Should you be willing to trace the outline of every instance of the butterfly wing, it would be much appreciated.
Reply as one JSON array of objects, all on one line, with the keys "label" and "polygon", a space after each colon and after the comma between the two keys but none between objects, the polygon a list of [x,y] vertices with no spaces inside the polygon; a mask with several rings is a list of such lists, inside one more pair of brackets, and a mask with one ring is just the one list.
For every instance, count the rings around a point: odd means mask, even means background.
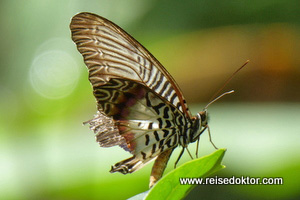
[{"label": "butterfly wing", "polygon": [[93,120],[88,122],[96,134],[97,140],[101,146],[107,147],[117,145],[132,153],[134,156],[118,163],[113,166],[111,172],[118,171],[124,173],[130,173],[140,168],[156,157],[161,153],[178,145],[179,137],[180,133],[184,133],[190,123],[191,116],[181,92],[174,80],[166,70],[146,49],[133,38],[118,26],[106,19],[91,13],[81,13],[74,16],[70,25],[73,40],[76,44],[79,51],[84,56],[84,61],[89,70],[89,79],[93,87],[95,96],[98,104],[98,113]]},{"label": "butterfly wing", "polygon": [[178,144],[180,133],[186,129],[185,125],[189,123],[181,111],[171,104],[160,97],[147,87],[139,83],[124,79],[117,79],[113,78],[104,85],[97,87],[94,93],[99,100],[101,106],[105,110],[98,111],[98,115],[92,120],[88,122],[96,134],[97,141],[104,147],[118,145],[133,154],[134,156],[118,163],[113,166],[111,172],[131,173],[140,168],[155,158],[164,151],[176,147]]},{"label": "butterfly wing", "polygon": [[186,117],[191,117],[191,115],[186,104],[181,91],[172,77],[160,63],[138,42],[123,30],[112,22],[102,17],[89,13],[81,13],[74,16],[70,25],[73,40],[76,44],[79,51],[83,56],[85,63],[89,70],[89,79],[93,86],[96,87],[104,84],[112,78],[126,78],[140,83],[148,87],[162,97],[175,106],[180,110],[185,113]]}]

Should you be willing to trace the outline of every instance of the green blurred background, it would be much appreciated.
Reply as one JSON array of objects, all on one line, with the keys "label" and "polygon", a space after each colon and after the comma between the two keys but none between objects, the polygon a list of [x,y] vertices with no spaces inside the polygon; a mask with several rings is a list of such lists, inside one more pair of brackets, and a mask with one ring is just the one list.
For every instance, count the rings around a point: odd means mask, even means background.
[{"label": "green blurred background", "polygon": [[[193,113],[201,111],[215,91],[219,89],[227,78],[249,58],[251,62],[226,87],[223,91],[235,89],[235,93],[224,98],[209,107],[211,131],[214,143],[220,148],[228,148],[223,163],[228,167],[219,172],[218,176],[284,177],[284,185],[271,186],[251,185],[223,185],[197,186],[186,199],[300,199],[300,149],[300,103],[300,2],[296,0],[253,0],[243,1],[189,0],[185,1],[173,0],[101,0],[85,1],[71,0],[33,1],[1,0],[0,5],[1,37],[0,112],[0,199],[125,199],[147,190],[151,164],[131,175],[109,174],[110,165],[131,156],[118,147],[100,149],[87,125],[82,127],[82,122],[92,118],[96,111],[96,107],[91,88],[87,78],[88,74],[82,59],[70,37],[69,23],[72,16],[79,12],[86,11],[95,13],[109,19],[122,27],[151,51],[173,76],[180,86]],[[202,134],[199,155],[207,155],[215,150],[209,142],[207,134]],[[167,171],[171,170],[180,148],[173,155]],[[185,155],[180,164],[189,161],[189,156]],[[194,152],[195,144],[191,144],[190,150]]]}]

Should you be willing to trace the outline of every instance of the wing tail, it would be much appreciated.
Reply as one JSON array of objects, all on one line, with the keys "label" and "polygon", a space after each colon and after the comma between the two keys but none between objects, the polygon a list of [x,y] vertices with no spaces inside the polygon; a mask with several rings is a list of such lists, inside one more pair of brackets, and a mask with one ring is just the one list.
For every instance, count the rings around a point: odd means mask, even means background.
[{"label": "wing tail", "polygon": [[[141,160],[135,156],[133,156],[129,158],[119,162],[112,166],[110,171],[111,173],[118,172],[122,173],[123,174],[131,173],[136,171],[144,166],[150,162],[143,163],[142,160]],[[156,158],[155,156],[153,159]]]}]

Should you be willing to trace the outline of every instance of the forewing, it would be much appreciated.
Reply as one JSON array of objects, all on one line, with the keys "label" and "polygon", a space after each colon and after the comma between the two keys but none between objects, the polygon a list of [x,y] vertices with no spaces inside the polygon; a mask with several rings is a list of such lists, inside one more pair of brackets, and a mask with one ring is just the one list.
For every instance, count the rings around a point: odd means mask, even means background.
[{"label": "forewing", "polygon": [[106,84],[112,78],[124,78],[141,83],[149,88],[164,99],[172,104],[190,118],[191,116],[181,92],[178,86],[172,77],[160,63],[139,43],[122,29],[105,18],[89,13],[81,13],[74,16],[70,25],[73,40],[76,44],[79,51],[83,56],[86,64],[89,70],[89,78],[94,88]]}]

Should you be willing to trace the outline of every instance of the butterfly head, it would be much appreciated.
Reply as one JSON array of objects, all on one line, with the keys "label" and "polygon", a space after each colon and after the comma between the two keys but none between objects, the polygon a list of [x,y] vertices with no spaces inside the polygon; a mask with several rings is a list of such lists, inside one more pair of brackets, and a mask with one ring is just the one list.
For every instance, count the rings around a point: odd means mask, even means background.
[{"label": "butterfly head", "polygon": [[195,142],[199,137],[208,127],[208,114],[207,110],[208,106],[209,106],[216,101],[224,96],[228,94],[230,94],[234,92],[234,90],[232,90],[227,92],[226,92],[222,94],[213,100],[208,103],[205,107],[203,111],[199,112],[195,118],[193,131],[192,132],[190,138],[191,141],[189,142]]},{"label": "butterfly head", "polygon": [[191,142],[195,142],[204,131],[207,128],[208,124],[208,113],[206,109],[204,109],[204,110],[196,114],[198,115],[195,117],[194,126],[192,133],[190,137],[191,138]]},{"label": "butterfly head", "polygon": [[208,122],[208,116],[209,118],[208,113],[206,109],[202,111],[197,114],[197,118],[199,118],[199,124],[201,128],[203,127],[205,128],[207,126]]}]

